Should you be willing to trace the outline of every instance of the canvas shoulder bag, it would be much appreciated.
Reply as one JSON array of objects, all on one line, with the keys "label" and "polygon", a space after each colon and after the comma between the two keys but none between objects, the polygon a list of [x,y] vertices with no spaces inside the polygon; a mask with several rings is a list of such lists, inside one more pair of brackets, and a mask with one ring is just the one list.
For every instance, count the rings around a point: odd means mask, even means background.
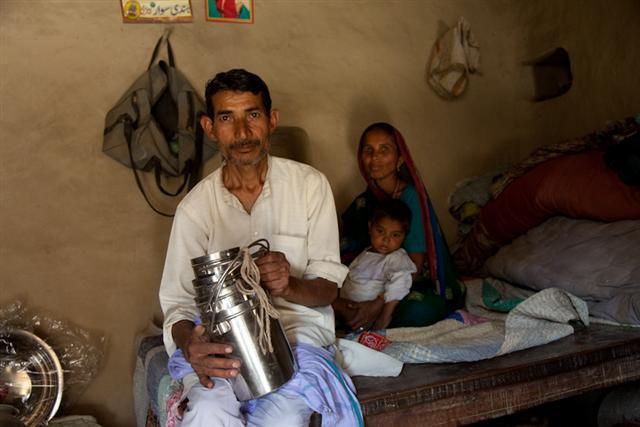
[{"label": "canvas shoulder bag", "polygon": [[[185,188],[190,189],[197,183],[200,177],[202,163],[218,152],[216,146],[204,136],[199,121],[201,116],[206,111],[204,103],[187,79],[176,67],[168,31],[156,43],[148,68],[131,86],[107,114],[104,127],[103,152],[133,170],[135,180],[142,194],[149,205],[155,212],[165,216],[174,216],[161,211],[152,204],[138,175],[139,171],[153,171],[158,189],[165,195],[173,197],[181,194]],[[162,183],[163,178],[182,178],[182,183],[176,191],[168,191]],[[168,61],[157,60],[160,49],[165,45]]]}]

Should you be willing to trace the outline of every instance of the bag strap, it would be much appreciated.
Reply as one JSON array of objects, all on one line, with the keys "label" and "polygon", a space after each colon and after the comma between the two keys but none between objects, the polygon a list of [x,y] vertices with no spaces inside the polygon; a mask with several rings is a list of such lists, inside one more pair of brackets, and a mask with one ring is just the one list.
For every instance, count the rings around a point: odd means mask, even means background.
[{"label": "bag strap", "polygon": [[[180,194],[184,189],[186,184],[188,183],[187,189],[190,190],[197,184],[201,177],[203,158],[204,132],[200,124],[200,120],[204,113],[200,112],[197,116],[193,125],[195,128],[195,140],[194,138],[195,149],[194,158],[186,161],[183,174],[184,180],[178,189],[174,192],[170,192],[162,185],[161,178],[162,167],[159,161],[154,165],[155,182],[162,193],[168,196],[174,197]],[[189,117],[193,117],[193,101],[192,97],[188,97],[189,107]]]},{"label": "bag strap", "polygon": [[133,132],[133,123],[131,118],[127,114],[123,114],[120,119],[123,123],[124,127],[125,135],[127,142],[128,151],[132,172],[133,170],[134,177],[138,187],[148,205],[150,206],[152,210],[161,215],[167,217],[173,217],[175,214],[169,214],[161,211],[155,207],[153,205],[149,199],[143,187],[133,160],[131,145],[132,136]]},{"label": "bag strap", "polygon": [[190,158],[185,164],[183,175],[184,179],[182,184],[180,186],[175,192],[171,192],[163,187],[161,180],[161,176],[162,168],[161,163],[158,161],[155,162],[154,169],[155,180],[158,187],[162,193],[168,196],[174,197],[178,195],[182,192],[186,185],[189,179],[192,174],[192,162]]},{"label": "bag strap", "polygon": [[175,62],[172,48],[169,40],[170,32],[168,28],[159,39],[156,44],[154,48],[152,56],[147,69],[149,70],[156,60],[159,52],[159,50],[162,44],[163,40],[166,41],[167,54],[170,66],[175,68]]},{"label": "bag strap", "polygon": [[[181,194],[188,182],[188,190],[192,189],[199,180],[201,174],[201,170],[203,154],[204,134],[199,122],[201,115],[199,115],[194,125],[196,129],[195,142],[195,155],[193,161],[190,159],[186,161],[183,175],[185,180],[175,192],[171,192],[165,189],[161,182],[161,173],[162,169],[159,161],[154,166],[154,171],[156,184],[162,193],[168,196],[174,197]],[[131,117],[124,114],[117,120],[123,123],[131,167],[137,185],[145,200],[154,212],[166,217],[173,217],[174,214],[162,212],[151,203],[144,189],[133,160],[132,147],[133,123]],[[171,30],[168,28],[158,40],[154,48],[148,67],[149,70],[156,61],[161,46],[164,40],[166,43],[167,54],[170,67],[175,67],[175,61],[171,44],[169,40]],[[193,111],[193,100],[189,97],[191,112]]]}]

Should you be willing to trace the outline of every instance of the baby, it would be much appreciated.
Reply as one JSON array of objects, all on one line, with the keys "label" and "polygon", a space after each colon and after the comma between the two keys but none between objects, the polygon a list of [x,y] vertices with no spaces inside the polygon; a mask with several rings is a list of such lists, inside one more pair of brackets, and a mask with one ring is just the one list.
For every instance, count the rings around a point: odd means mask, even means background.
[{"label": "baby", "polygon": [[394,309],[401,299],[409,293],[412,283],[412,274],[416,272],[416,266],[402,247],[411,219],[411,210],[401,201],[394,198],[377,206],[374,210],[369,223],[369,232],[371,245],[356,257],[349,267],[350,271],[340,291],[340,297],[357,302],[373,300],[383,293],[385,303],[380,314],[373,324],[373,329],[379,329],[386,328],[390,323]]}]

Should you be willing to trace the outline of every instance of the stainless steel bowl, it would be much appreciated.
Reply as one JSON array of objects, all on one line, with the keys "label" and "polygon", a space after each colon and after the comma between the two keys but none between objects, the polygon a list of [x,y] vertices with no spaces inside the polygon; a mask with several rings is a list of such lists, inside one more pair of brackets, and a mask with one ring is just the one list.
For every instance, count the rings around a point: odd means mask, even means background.
[{"label": "stainless steel bowl", "polygon": [[217,252],[212,254],[208,254],[191,260],[192,267],[197,278],[203,278],[209,276],[214,276],[216,283],[227,267],[237,256],[239,252],[239,247],[235,247],[227,250]]},{"label": "stainless steel bowl", "polygon": [[63,371],[57,356],[51,347],[39,337],[25,330],[12,329],[0,331],[0,404],[14,406],[18,411],[18,417],[25,425],[34,426],[43,424],[54,416],[61,403],[63,388]]},{"label": "stainless steel bowl", "polygon": [[[197,279],[211,277],[215,282],[219,281],[222,275],[227,268],[235,259],[240,251],[239,247],[208,254],[191,260],[191,264]],[[267,248],[262,248],[251,254],[253,259],[257,259],[269,250]]]}]

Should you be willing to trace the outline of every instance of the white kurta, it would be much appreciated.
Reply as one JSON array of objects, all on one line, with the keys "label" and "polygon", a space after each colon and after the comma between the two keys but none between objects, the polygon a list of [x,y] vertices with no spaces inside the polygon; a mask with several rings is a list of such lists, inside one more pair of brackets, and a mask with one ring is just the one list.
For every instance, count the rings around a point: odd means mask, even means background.
[{"label": "white kurta", "polygon": [[[194,258],[226,249],[245,246],[260,238],[268,239],[272,250],[284,252],[290,264],[292,277],[313,278],[320,277],[341,285],[348,271],[340,262],[337,218],[331,189],[325,176],[310,166],[290,160],[269,156],[267,177],[261,193],[253,206],[251,213],[247,213],[237,198],[224,187],[222,179],[222,168],[219,168],[194,187],[178,206],[172,227],[160,289],[160,301],[164,316],[164,343],[170,356],[176,349],[171,333],[172,325],[181,320],[193,320],[198,313],[195,303],[192,282],[194,275],[190,261]],[[286,335],[292,344],[299,341],[318,346],[326,346],[335,342],[333,309],[329,306],[312,308],[289,302],[281,298],[274,298],[274,305],[279,310]]]},{"label": "white kurta", "polygon": [[384,293],[385,302],[400,300],[409,293],[412,283],[412,274],[416,272],[415,265],[404,249],[400,248],[395,251],[385,255],[373,252],[367,248],[354,259],[350,266],[349,273],[340,291],[341,297],[359,302],[374,300],[379,294]]}]

